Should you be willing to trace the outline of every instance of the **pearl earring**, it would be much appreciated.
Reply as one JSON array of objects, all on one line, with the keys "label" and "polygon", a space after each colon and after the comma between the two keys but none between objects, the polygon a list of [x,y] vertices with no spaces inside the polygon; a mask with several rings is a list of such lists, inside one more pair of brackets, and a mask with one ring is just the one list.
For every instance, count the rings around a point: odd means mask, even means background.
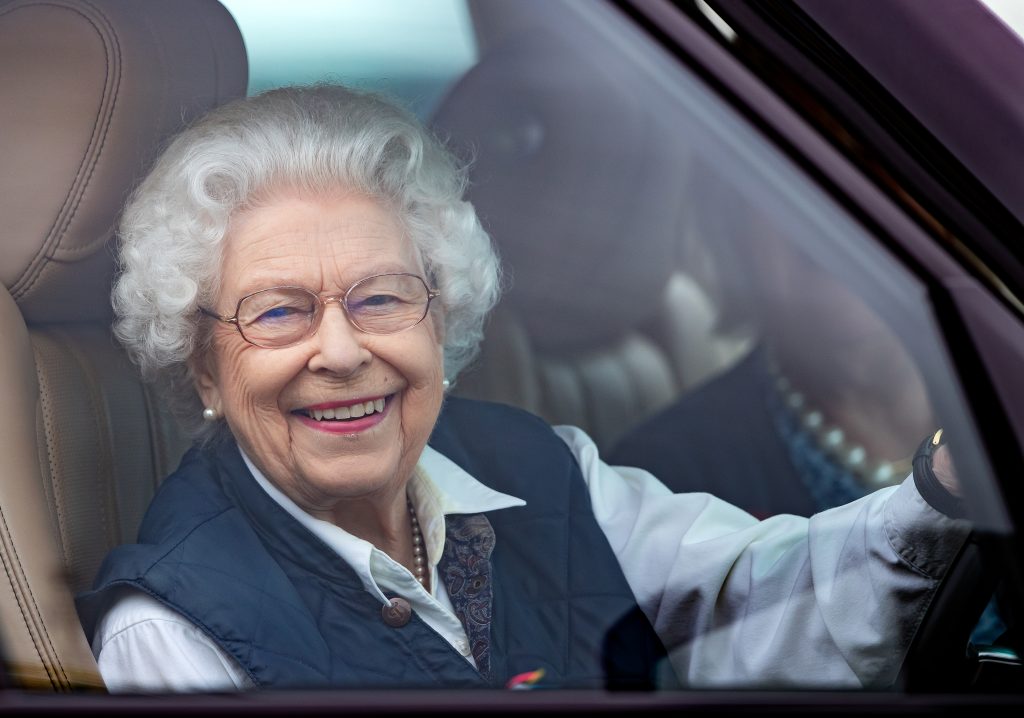
[{"label": "pearl earring", "polygon": [[444,389],[448,389],[450,387],[451,383],[449,379],[445,378],[442,382],[442,385]]},{"label": "pearl earring", "polygon": [[215,421],[218,417],[218,412],[214,409],[210,407],[205,407],[202,413],[203,419],[208,422]]}]

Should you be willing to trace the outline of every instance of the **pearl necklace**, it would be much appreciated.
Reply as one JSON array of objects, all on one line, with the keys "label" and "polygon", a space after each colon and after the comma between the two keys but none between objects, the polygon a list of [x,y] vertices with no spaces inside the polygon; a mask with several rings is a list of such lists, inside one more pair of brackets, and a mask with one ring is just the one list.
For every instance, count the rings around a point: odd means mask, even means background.
[{"label": "pearl necklace", "polygon": [[416,579],[424,588],[429,590],[426,563],[426,554],[423,537],[419,524],[416,512],[411,500],[407,499],[407,505],[410,516],[412,537],[413,551],[414,575]]},{"label": "pearl necklace", "polygon": [[858,478],[865,487],[871,490],[896,484],[904,479],[911,471],[911,459],[893,461],[883,460],[871,460],[863,447],[849,440],[841,427],[827,422],[823,413],[808,404],[803,394],[794,389],[786,377],[782,376],[773,362],[769,368],[775,377],[775,385],[786,407],[796,415],[802,427],[814,436],[822,450],[849,472]]}]

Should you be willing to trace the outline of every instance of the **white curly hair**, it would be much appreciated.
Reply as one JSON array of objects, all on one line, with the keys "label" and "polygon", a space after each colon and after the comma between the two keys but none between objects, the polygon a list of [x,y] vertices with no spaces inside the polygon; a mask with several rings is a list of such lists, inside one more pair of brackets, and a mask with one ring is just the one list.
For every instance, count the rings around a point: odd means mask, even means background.
[{"label": "white curly hair", "polygon": [[285,189],[318,194],[343,189],[362,193],[393,208],[422,258],[429,282],[439,289],[443,325],[445,374],[452,381],[477,353],[486,316],[501,293],[498,257],[472,206],[462,199],[466,184],[465,169],[410,113],[381,97],[333,85],[280,88],[224,105],[209,114],[175,138],[131,197],[120,223],[119,274],[111,296],[116,316],[114,331],[146,378],[162,387],[171,409],[193,439],[211,439],[218,427],[201,420],[202,406],[194,386],[188,359],[209,341],[197,309],[212,303],[217,293],[223,241],[233,214],[273,199],[274,192]]}]

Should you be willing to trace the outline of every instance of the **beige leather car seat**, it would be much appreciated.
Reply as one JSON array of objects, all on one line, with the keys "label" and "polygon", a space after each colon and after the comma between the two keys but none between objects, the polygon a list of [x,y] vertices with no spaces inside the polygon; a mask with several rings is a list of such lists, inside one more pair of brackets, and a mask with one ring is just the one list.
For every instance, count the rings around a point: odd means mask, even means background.
[{"label": "beige leather car seat", "polygon": [[129,191],[168,136],[211,106],[245,92],[247,77],[245,50],[232,17],[214,0],[0,0],[0,380],[4,397],[0,405],[0,561],[0,641],[8,677],[17,685],[63,690],[102,685],[73,606],[72,595],[87,586],[104,555],[114,545],[130,540],[159,480],[173,468],[185,446],[157,401],[141,383],[110,334],[109,289],[114,266],[111,242],[117,217]]},{"label": "beige leather car seat", "polygon": [[[454,388],[458,394],[516,404],[556,423],[576,424],[590,433],[600,449],[609,448],[625,431],[725,365],[729,357],[712,334],[714,312],[701,291],[680,267],[679,255],[689,160],[678,137],[687,131],[650,101],[659,94],[639,91],[635,77],[616,65],[614,56],[587,45],[590,40],[531,26],[484,44],[486,54],[446,95],[433,118],[434,129],[472,164],[469,195],[510,273],[507,293],[488,324],[480,358]],[[474,18],[488,28],[488,12],[505,12],[506,5],[474,3]]]}]

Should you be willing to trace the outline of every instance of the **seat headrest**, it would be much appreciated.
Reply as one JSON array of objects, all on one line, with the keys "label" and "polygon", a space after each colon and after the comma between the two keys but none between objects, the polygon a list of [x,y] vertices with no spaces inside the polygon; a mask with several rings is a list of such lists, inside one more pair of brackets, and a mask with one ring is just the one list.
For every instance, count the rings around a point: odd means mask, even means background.
[{"label": "seat headrest", "polygon": [[675,267],[676,239],[682,194],[682,159],[666,138],[664,119],[648,98],[654,94],[636,92],[636,80],[609,64],[599,65],[593,48],[575,47],[572,39],[534,31],[507,39],[493,49],[447,94],[434,118],[434,128],[443,139],[450,135],[456,151],[472,159],[469,195],[512,275],[512,285],[504,301],[517,311],[536,345],[555,352],[585,349],[603,344],[636,327],[659,310],[666,285]]},{"label": "seat headrest", "polygon": [[29,322],[100,320],[110,317],[109,289],[114,263],[110,243],[120,211],[136,181],[143,175],[170,135],[213,106],[246,92],[248,69],[243,41],[231,15],[216,0],[0,0],[0,234],[0,276]]}]

